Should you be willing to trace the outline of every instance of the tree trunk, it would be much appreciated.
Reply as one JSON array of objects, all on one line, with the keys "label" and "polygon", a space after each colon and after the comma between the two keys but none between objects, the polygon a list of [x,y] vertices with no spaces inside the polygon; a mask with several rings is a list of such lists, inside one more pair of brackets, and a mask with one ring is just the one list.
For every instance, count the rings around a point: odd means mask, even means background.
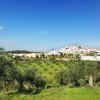
[{"label": "tree trunk", "polygon": [[93,87],[93,78],[90,74],[89,79],[89,86],[92,87]]},{"label": "tree trunk", "polygon": [[24,89],[23,82],[19,83],[19,91],[20,91]]}]

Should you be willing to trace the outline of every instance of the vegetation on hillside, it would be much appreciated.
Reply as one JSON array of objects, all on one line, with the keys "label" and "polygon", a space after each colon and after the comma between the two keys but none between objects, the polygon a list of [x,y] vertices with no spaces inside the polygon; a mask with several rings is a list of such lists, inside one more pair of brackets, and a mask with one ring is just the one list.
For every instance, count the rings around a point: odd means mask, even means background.
[{"label": "vegetation on hillside", "polygon": [[[93,88],[97,87],[100,87],[100,62],[94,61],[81,61],[79,55],[74,56],[73,59],[67,60],[68,61],[59,60],[55,60],[56,56],[48,56],[51,57],[47,61],[44,55],[42,55],[38,58],[34,59],[33,58],[17,57],[13,57],[12,54],[7,52],[2,48],[1,50],[0,48],[0,92],[7,93],[9,96],[9,91],[16,91],[16,93],[27,92],[27,94],[35,94],[41,92],[43,89],[45,92],[45,89],[52,88],[54,89],[58,87],[60,88],[64,86],[71,87],[69,88],[82,87],[86,88],[89,87]],[[63,58],[63,55],[60,57]],[[70,54],[69,56],[71,56]]]}]

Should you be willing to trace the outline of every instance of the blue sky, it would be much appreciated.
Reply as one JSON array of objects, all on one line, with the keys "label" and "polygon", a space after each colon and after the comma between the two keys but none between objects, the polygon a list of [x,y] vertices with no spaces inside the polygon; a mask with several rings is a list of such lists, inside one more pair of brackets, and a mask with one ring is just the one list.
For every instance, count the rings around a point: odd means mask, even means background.
[{"label": "blue sky", "polygon": [[94,47],[100,47],[100,0],[0,0],[0,46],[2,46],[6,49],[8,50],[23,49],[36,51],[49,50],[53,48],[59,48],[65,46],[69,44],[79,44],[86,45]]}]

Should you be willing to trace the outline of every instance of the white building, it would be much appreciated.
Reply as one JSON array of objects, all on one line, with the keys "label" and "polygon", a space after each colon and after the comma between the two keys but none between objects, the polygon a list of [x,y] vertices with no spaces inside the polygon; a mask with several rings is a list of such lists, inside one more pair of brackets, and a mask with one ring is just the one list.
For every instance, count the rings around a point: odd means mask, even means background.
[{"label": "white building", "polygon": [[84,47],[80,47],[73,45],[69,46],[67,46],[64,48],[59,49],[55,50],[53,50],[49,51],[47,55],[53,55],[51,54],[58,55],[60,54],[60,52],[64,54],[64,53],[69,54],[69,53],[76,54],[77,53],[82,54],[86,54],[92,52],[96,51],[95,50],[90,48]]},{"label": "white building", "polygon": [[93,61],[100,61],[100,56],[81,56],[81,60],[88,61],[86,60]]},{"label": "white building", "polygon": [[31,57],[35,58],[37,55],[40,56],[42,54],[38,53],[28,53],[26,54],[13,54],[13,57],[18,56],[23,57],[21,56],[27,57]]}]

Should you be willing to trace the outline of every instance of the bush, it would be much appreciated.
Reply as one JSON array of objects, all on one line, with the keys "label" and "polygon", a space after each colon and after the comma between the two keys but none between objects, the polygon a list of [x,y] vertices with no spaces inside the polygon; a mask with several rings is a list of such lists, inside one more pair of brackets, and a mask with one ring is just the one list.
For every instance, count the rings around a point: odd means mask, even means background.
[{"label": "bush", "polygon": [[40,77],[36,77],[35,80],[35,82],[33,82],[36,88],[42,89],[45,88],[46,82],[45,80]]},{"label": "bush", "polygon": [[60,87],[60,85],[55,81],[54,80],[51,84],[51,87]]},{"label": "bush", "polygon": [[53,82],[46,85],[47,90],[49,88],[57,87],[61,87],[60,86],[56,81],[53,81]]},{"label": "bush", "polygon": [[97,85],[97,87],[100,87],[100,82],[98,82]]},{"label": "bush", "polygon": [[71,84],[68,84],[68,87],[73,88],[74,87],[73,84],[69,83]]},{"label": "bush", "polygon": [[47,84],[46,87],[47,89],[52,88],[52,85],[51,84]]},{"label": "bush", "polygon": [[81,79],[79,80],[80,86],[84,86],[85,84],[85,80],[83,79]]}]

